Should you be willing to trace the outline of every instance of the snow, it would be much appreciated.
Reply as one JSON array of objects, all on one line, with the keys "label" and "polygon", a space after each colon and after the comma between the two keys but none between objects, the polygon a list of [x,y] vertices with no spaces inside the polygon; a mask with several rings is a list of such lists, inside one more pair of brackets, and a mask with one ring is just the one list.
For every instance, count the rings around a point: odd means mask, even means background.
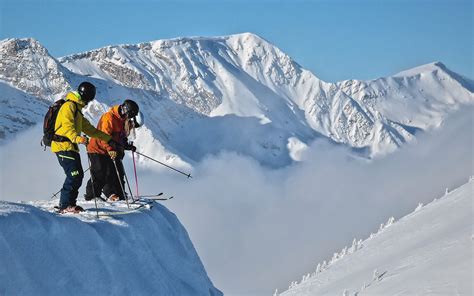
[{"label": "snow", "polygon": [[411,69],[386,78],[382,78],[370,81],[365,81],[350,80],[339,83],[343,91],[352,97],[370,112],[376,114],[378,119],[395,124],[399,132],[410,135],[401,135],[400,140],[409,139],[419,131],[432,129],[438,127],[444,119],[447,111],[451,112],[456,110],[464,104],[472,104],[474,97],[474,85],[473,81],[460,76],[446,68],[442,63],[436,62]]},{"label": "snow", "polygon": [[301,161],[302,159],[302,153],[308,149],[308,146],[297,138],[296,137],[292,137],[288,139],[288,145],[287,145],[289,152],[291,158],[296,161]]},{"label": "snow", "polygon": [[[229,152],[252,158],[259,164],[273,168],[281,168],[297,162],[315,139],[324,138],[351,148],[367,157],[381,157],[393,152],[405,143],[415,140],[419,134],[439,127],[447,117],[455,111],[474,104],[474,82],[454,73],[438,62],[411,69],[389,77],[368,81],[349,80],[336,83],[326,83],[302,67],[274,45],[251,32],[232,36],[179,38],[128,45],[110,46],[87,52],[56,59],[35,39],[8,39],[0,41],[0,145],[35,124],[40,123],[48,105],[85,80],[93,82],[97,87],[97,100],[86,108],[84,113],[93,123],[111,106],[129,98],[137,101],[146,117],[145,125],[136,132],[135,143],[140,151],[167,164],[189,172],[206,158]],[[118,243],[127,250],[113,256],[122,258],[132,250],[143,250],[144,262],[154,262],[155,249],[162,250],[161,242],[150,241],[149,233],[177,230],[175,240],[189,240],[175,220],[168,229],[160,216],[175,217],[165,210],[157,207],[144,213],[97,220],[93,213],[74,217],[60,217],[36,208],[49,209],[53,204],[24,204],[2,203],[0,207],[0,223],[6,223],[19,233],[1,232],[0,247],[8,246],[5,235],[27,242],[29,247],[0,249],[12,253],[1,260],[9,260],[13,256],[30,259],[28,252],[40,247],[54,248],[52,252],[45,254],[46,273],[61,283],[67,280],[66,275],[55,275],[54,271],[62,266],[76,278],[82,278],[105,289],[104,283],[98,283],[98,273],[74,272],[76,267],[61,258],[61,266],[56,265],[53,251],[63,258],[74,252],[71,259],[75,264],[87,256],[93,256],[121,271],[119,276],[101,266],[85,262],[80,267],[92,267],[104,273],[108,280],[117,278],[123,282],[116,287],[126,289],[125,276],[129,270],[113,260],[108,252]],[[399,265],[393,266],[387,263],[387,268],[378,264],[368,266],[350,282],[340,282],[348,295],[360,290],[363,285],[371,283],[370,290],[397,278],[404,278],[405,273],[395,273]],[[353,245],[319,266],[318,270],[332,278],[336,266],[363,253],[367,246],[401,224],[397,222],[363,244],[355,239]],[[8,269],[18,273],[20,281],[32,282],[36,272],[10,262]],[[195,260],[194,249],[178,245],[178,251],[185,255],[183,266],[202,266]],[[134,272],[157,275],[171,283],[162,270],[133,265]],[[62,236],[87,247],[70,252],[57,236]],[[175,262],[164,257],[174,255],[173,250],[158,258],[164,269],[176,270]],[[174,290],[159,281],[154,282],[146,277],[144,287],[157,287],[174,294]],[[212,285],[204,280],[193,285],[199,292]],[[69,235],[72,223],[80,229],[80,238]],[[157,167],[144,159],[138,158],[141,167]],[[44,283],[33,283],[36,290],[52,288]],[[96,249],[89,248],[82,240],[92,242]],[[206,273],[203,269],[195,274],[202,279]],[[306,275],[304,283],[311,283],[314,278]],[[31,222],[22,212],[33,213]],[[332,292],[340,295],[345,291],[334,288]],[[424,214],[426,207],[420,207],[416,213]],[[0,283],[7,276],[0,270]],[[179,294],[189,291],[179,285]],[[73,281],[75,287],[88,288]],[[294,284],[296,291],[305,285]],[[164,246],[172,247],[171,241],[166,241]],[[181,274],[170,272],[169,277],[174,277]],[[31,157],[32,153],[25,152],[25,157]],[[421,271],[412,266],[408,270]],[[39,230],[37,234],[27,229]],[[44,174],[56,173],[45,170]]]},{"label": "snow", "polygon": [[412,76],[420,75],[423,73],[430,73],[436,71],[445,69],[445,65],[438,61],[434,62],[423,65],[410,69],[400,72],[394,75],[393,76],[393,77],[397,77]]},{"label": "snow", "polygon": [[[121,215],[96,217],[94,202],[80,202],[86,209],[85,213],[59,215],[52,212],[53,205],[58,203],[54,201],[20,203],[0,202],[0,272],[0,295],[150,295],[158,293],[162,295],[223,295],[220,291],[213,286],[184,228],[175,215],[158,203],[154,203],[152,208],[144,208],[136,212]],[[127,206],[122,202],[112,205],[99,202],[100,214],[128,211]]]},{"label": "snow", "polygon": [[292,282],[289,289],[279,295],[424,295],[472,295],[473,291],[472,281],[473,275],[473,211],[474,183],[471,178],[468,183],[425,206],[421,204],[410,214],[395,223],[393,217],[380,227],[378,232],[363,241],[354,241],[351,247],[336,253],[328,263],[319,264],[313,273],[304,276],[301,282]]}]

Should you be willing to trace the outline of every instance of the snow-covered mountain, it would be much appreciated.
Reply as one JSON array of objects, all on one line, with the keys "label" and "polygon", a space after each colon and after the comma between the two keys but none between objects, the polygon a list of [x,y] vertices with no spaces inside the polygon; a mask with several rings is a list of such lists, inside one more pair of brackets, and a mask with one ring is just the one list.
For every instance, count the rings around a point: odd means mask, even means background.
[{"label": "snow-covered mountain", "polygon": [[139,148],[162,159],[171,161],[193,163],[208,155],[227,150],[250,156],[267,165],[276,167],[288,164],[296,158],[297,152],[317,137],[326,137],[337,143],[347,145],[368,156],[384,154],[392,151],[405,142],[413,139],[416,132],[437,127],[449,113],[462,105],[474,103],[474,82],[452,72],[439,62],[412,69],[393,76],[365,82],[352,80],[335,83],[324,82],[303,68],[275,46],[250,32],[231,36],[213,37],[180,38],[130,45],[111,46],[55,60],[37,41],[30,39],[7,39],[0,42],[1,69],[0,80],[2,89],[0,118],[1,122],[0,137],[8,138],[22,128],[40,121],[47,104],[63,95],[68,90],[77,86],[80,81],[89,80],[98,86],[97,102],[88,108],[88,115],[95,119],[109,106],[129,97],[138,101],[146,116],[146,126],[137,134]]},{"label": "snow-covered mountain", "polygon": [[0,201],[0,295],[182,295],[223,295],[220,291],[213,286],[202,264],[186,231],[175,215],[158,203],[154,203],[154,207],[127,214],[122,214],[128,210],[126,204],[99,204],[101,218],[97,219],[93,201],[82,203],[87,211],[77,215],[59,215],[50,212],[57,201],[45,202],[13,203]]},{"label": "snow-covered mountain", "polygon": [[65,76],[70,72],[58,63],[39,42],[33,39],[7,39],[0,42],[0,140],[9,138],[16,133],[30,126],[42,121],[45,111],[51,102],[61,97],[69,86]]},{"label": "snow-covered mountain", "polygon": [[472,203],[474,196],[474,182],[471,176],[470,182],[456,189],[440,199],[436,199],[426,206],[420,204],[415,211],[396,222],[392,218],[380,226],[379,231],[363,241],[354,240],[352,245],[335,254],[330,261],[319,264],[312,273],[305,275],[300,282],[292,282],[288,290],[279,295],[342,295],[347,296],[360,295],[473,295],[472,271],[473,261],[473,212]]}]

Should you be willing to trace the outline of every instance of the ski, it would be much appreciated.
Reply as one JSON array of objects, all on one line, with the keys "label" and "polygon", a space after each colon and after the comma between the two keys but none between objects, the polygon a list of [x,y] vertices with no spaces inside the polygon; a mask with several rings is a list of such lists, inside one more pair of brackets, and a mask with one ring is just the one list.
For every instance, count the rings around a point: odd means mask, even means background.
[{"label": "ski", "polygon": [[160,201],[164,201],[169,200],[174,198],[174,196],[166,197],[160,197],[164,194],[162,193],[158,193],[160,194],[152,195],[142,195],[137,198],[135,196],[135,200],[131,203],[134,204],[138,202]]},{"label": "ski", "polygon": [[173,198],[175,196],[169,196],[171,197],[163,198],[149,198],[147,199],[156,200],[169,200]]},{"label": "ski", "polygon": [[133,202],[131,203],[134,203],[142,201],[164,201],[169,200],[175,197],[173,196],[169,196],[171,197],[153,197],[141,198],[137,199]]},{"label": "ski", "polygon": [[157,194],[142,195],[134,196],[134,198],[139,198],[137,199],[144,198],[149,198],[158,197],[163,195],[163,192],[161,192]]},{"label": "ski", "polygon": [[[149,199],[144,198],[142,199],[136,199],[132,201],[129,202],[131,206],[132,205],[150,205],[154,202],[153,201]],[[115,206],[126,200],[111,201],[109,200],[102,200],[104,203],[113,206]],[[132,209],[132,207],[129,208]]]},{"label": "ski", "polygon": [[155,194],[143,195],[133,196],[133,199],[132,204],[136,203],[140,201],[144,201],[149,200],[156,198],[157,198],[163,195],[163,192],[159,192],[161,193]]},{"label": "ski", "polygon": [[[104,211],[104,208],[98,210],[98,217],[103,217],[128,214],[140,212],[141,209],[149,209],[153,208],[152,202],[148,202],[145,200],[141,200],[140,203],[135,203],[136,206],[131,208],[127,210],[118,210],[105,208],[109,211]],[[76,215],[93,214],[95,215],[97,210],[94,208],[88,208],[81,212],[73,213],[60,213],[59,206],[55,206],[49,211],[59,215]],[[106,201],[105,203],[113,205],[115,203],[108,202]]]},{"label": "ski", "polygon": [[141,204],[141,205],[135,208],[131,209],[127,211],[122,211],[104,212],[99,212],[99,217],[110,217],[118,215],[124,215],[129,214],[136,213],[140,212],[140,209],[145,208],[151,209],[154,206],[150,204]]}]

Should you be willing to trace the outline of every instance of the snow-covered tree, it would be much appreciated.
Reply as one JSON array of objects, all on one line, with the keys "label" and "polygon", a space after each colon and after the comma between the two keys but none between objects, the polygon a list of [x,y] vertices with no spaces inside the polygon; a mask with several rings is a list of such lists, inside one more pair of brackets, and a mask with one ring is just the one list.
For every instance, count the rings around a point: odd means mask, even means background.
[{"label": "snow-covered tree", "polygon": [[373,281],[376,281],[378,279],[379,275],[378,271],[376,268],[373,272],[373,279],[372,277]]}]

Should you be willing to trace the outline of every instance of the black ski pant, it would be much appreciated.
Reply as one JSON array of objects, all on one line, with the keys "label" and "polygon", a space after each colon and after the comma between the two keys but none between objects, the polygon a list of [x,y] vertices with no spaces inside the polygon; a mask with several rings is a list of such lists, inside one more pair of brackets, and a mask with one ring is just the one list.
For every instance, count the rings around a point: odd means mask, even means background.
[{"label": "black ski pant", "polygon": [[84,174],[79,153],[74,151],[62,151],[56,153],[58,160],[66,175],[66,178],[63,184],[61,191],[59,206],[60,209],[63,209],[69,206],[75,206],[78,194],[78,190],[82,184]]},{"label": "black ski pant", "polygon": [[[94,193],[96,197],[100,197],[102,192],[107,198],[114,194],[118,195],[120,199],[124,199],[123,192],[119,180],[119,176],[117,176],[117,171],[114,164],[114,161],[107,155],[93,153],[89,153],[88,156],[90,158],[91,168],[90,167],[91,177],[87,183],[85,200],[90,200],[94,198]],[[122,184],[123,184],[123,167],[122,162],[119,158],[115,160],[117,166]]]},{"label": "black ski pant", "polygon": [[[116,158],[115,163],[117,167],[116,171],[114,165],[114,170],[115,180],[119,180],[117,178],[117,170],[120,177],[120,182],[106,182],[104,186],[102,191],[104,195],[108,197],[114,194],[118,195],[121,200],[124,200],[125,198],[123,193],[125,189],[125,182],[124,177],[125,173],[123,164],[122,159]],[[120,187],[122,184],[122,188]],[[112,164],[113,166],[113,161]]]}]

